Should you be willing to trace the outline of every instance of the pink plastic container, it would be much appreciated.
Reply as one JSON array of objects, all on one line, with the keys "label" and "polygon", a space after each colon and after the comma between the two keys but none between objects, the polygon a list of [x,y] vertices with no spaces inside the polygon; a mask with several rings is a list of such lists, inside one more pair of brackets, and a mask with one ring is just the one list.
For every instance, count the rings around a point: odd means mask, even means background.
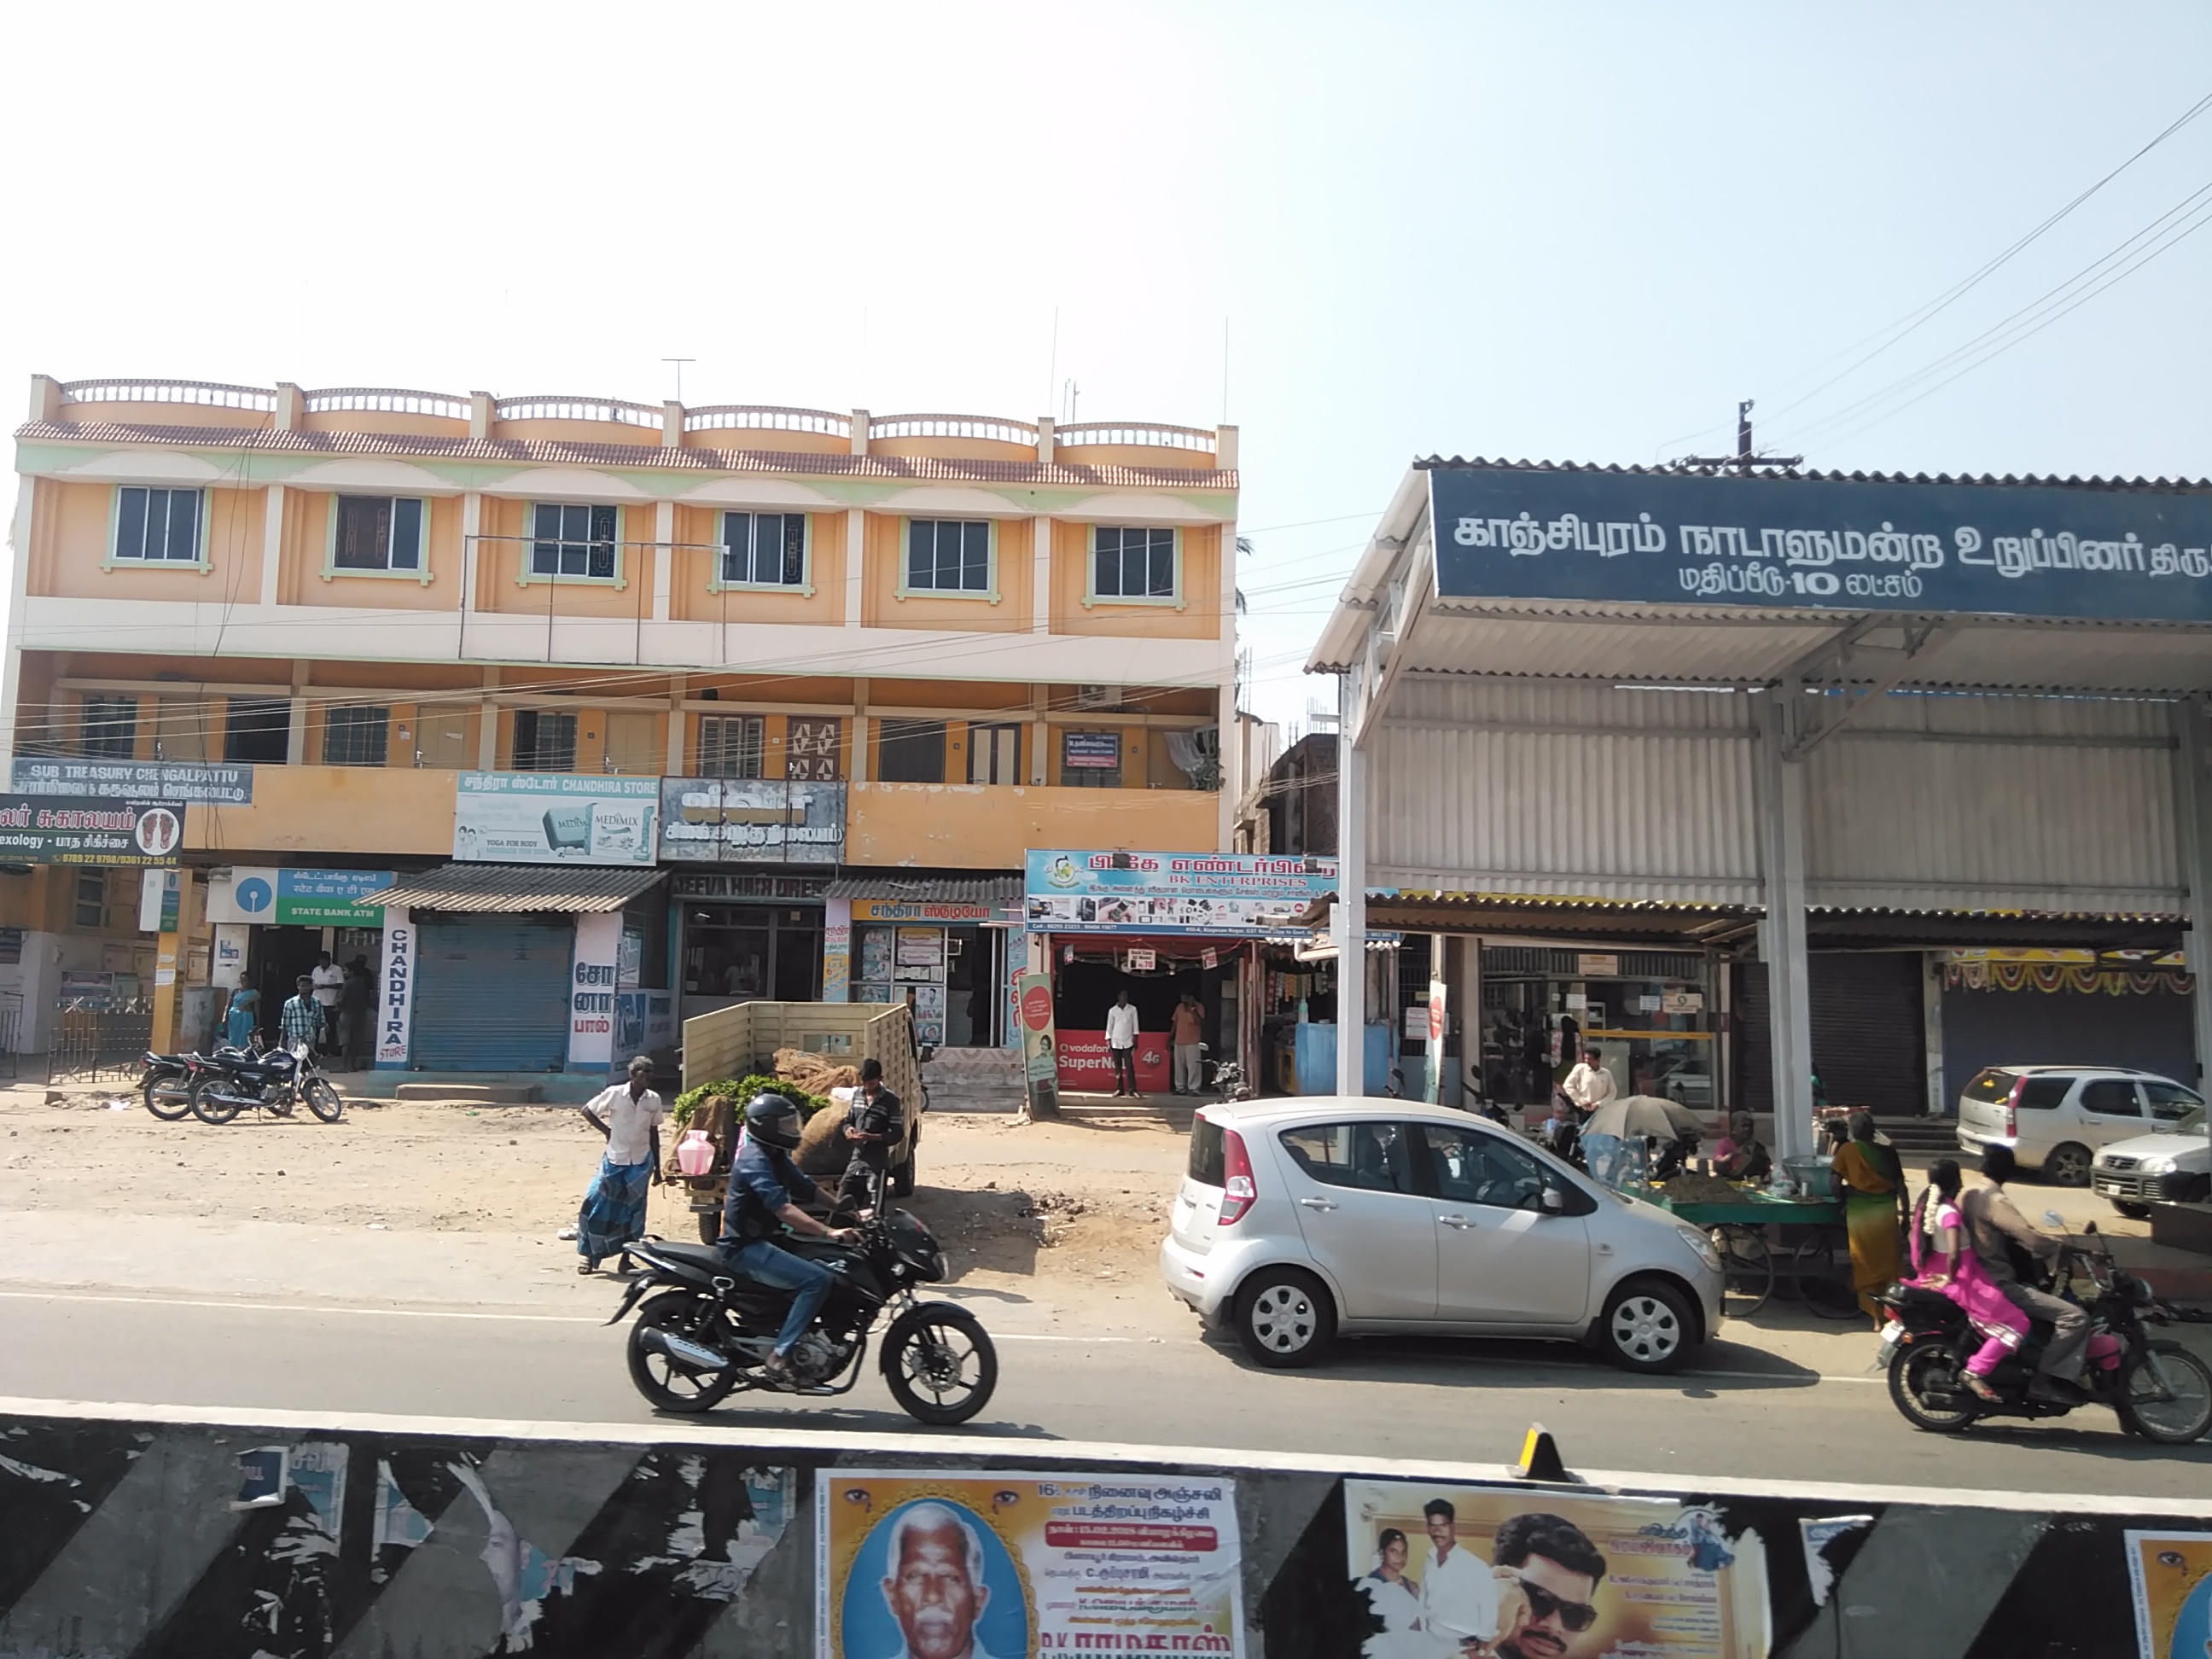
[{"label": "pink plastic container", "polygon": [[702,1177],[712,1173],[715,1153],[714,1144],[704,1130],[690,1128],[684,1133],[676,1150],[678,1165],[682,1175]]}]

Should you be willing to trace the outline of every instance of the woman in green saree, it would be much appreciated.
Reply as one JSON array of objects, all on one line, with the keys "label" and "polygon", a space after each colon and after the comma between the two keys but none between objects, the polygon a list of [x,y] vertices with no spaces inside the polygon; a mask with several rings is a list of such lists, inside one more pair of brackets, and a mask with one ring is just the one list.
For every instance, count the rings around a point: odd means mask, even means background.
[{"label": "woman in green saree", "polygon": [[1853,1271],[1853,1284],[1862,1310],[1871,1317],[1878,1332],[1887,1316],[1873,1297],[1898,1279],[1904,1269],[1902,1244],[1905,1183],[1901,1164],[1893,1148],[1877,1140],[1873,1115],[1862,1109],[1851,1112],[1847,1121],[1850,1136],[1835,1152],[1831,1165],[1843,1204]]}]

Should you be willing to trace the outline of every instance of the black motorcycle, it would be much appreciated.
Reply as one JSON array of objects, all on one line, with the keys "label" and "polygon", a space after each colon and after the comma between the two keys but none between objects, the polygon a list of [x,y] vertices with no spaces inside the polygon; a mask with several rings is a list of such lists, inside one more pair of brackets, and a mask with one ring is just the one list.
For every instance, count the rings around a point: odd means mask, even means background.
[{"label": "black motorcycle", "polygon": [[287,1117],[301,1101],[319,1121],[336,1123],[343,1115],[343,1099],[322,1072],[311,1048],[303,1042],[291,1050],[219,1048],[204,1061],[194,1078],[190,1094],[190,1110],[211,1126],[228,1123],[249,1107]]},{"label": "black motorcycle", "polygon": [[[2113,1408],[2124,1431],[2162,1445],[2188,1444],[2212,1430],[2212,1369],[2181,1344],[2150,1338],[2147,1327],[2169,1323],[2177,1315],[2142,1280],[2117,1267],[2106,1243],[2094,1251],[2069,1245],[2060,1263],[2057,1292],[2075,1300],[2067,1265],[2070,1259],[2091,1284],[2090,1328],[2081,1402]],[[2074,1405],[2034,1399],[2027,1390],[2053,1328],[2040,1320],[1986,1379],[2001,1398],[1992,1404],[1966,1386],[1964,1365],[1985,1340],[1956,1304],[1937,1291],[1901,1284],[1876,1298],[1891,1311],[1881,1348],[1893,1403],[1914,1427],[1936,1433],[1957,1432],[1987,1417],[2039,1419],[2065,1416]]]},{"label": "black motorcycle", "polygon": [[[849,1392],[859,1380],[871,1334],[884,1314],[892,1316],[880,1348],[880,1369],[896,1403],[916,1420],[939,1426],[964,1423],[982,1409],[994,1392],[998,1370],[994,1346],[975,1316],[952,1303],[918,1301],[915,1287],[945,1277],[944,1255],[926,1225],[908,1212],[892,1209],[860,1223],[854,1244],[791,1234],[776,1237],[778,1246],[826,1267],[836,1279],[816,1320],[789,1355],[804,1396],[832,1396]],[[776,1387],[764,1369],[794,1294],[765,1288],[733,1273],[716,1249],[647,1238],[628,1249],[638,1267],[610,1324],[619,1322],[643,1301],[628,1339],[628,1364],[635,1387],[654,1407],[671,1412],[708,1411],[735,1390]]]},{"label": "black motorcycle", "polygon": [[191,1088],[206,1060],[198,1053],[161,1054],[149,1050],[143,1054],[140,1091],[147,1109],[158,1119],[174,1122],[191,1114]]}]

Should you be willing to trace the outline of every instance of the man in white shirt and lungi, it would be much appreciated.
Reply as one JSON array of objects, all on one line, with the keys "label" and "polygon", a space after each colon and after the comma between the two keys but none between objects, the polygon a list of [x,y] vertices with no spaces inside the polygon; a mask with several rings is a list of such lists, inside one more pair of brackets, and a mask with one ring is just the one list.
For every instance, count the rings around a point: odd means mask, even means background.
[{"label": "man in white shirt and lungi", "polygon": [[1115,1081],[1115,1096],[1118,1097],[1139,1094],[1133,1056],[1139,1034],[1139,1013],[1130,1003],[1126,989],[1118,993],[1115,1005],[1106,1012],[1105,1033]]},{"label": "man in white shirt and lungi", "polygon": [[1433,1548],[1425,1561],[1420,1583],[1423,1629],[1429,1634],[1441,1658],[1461,1659],[1466,1642],[1484,1644],[1478,1651],[1486,1652],[1497,1633],[1499,1607],[1498,1583],[1489,1563],[1457,1544],[1455,1507],[1447,1500],[1436,1498],[1424,1506],[1425,1524]]}]

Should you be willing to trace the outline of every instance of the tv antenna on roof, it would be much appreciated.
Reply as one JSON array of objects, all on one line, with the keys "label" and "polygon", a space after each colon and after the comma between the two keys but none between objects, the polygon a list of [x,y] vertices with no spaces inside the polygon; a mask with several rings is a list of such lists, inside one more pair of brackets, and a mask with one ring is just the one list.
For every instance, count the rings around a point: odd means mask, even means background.
[{"label": "tv antenna on roof", "polygon": [[1747,399],[1739,402],[1736,451],[1733,456],[1714,457],[1685,456],[1672,464],[1680,469],[1729,469],[1748,477],[1762,467],[1789,471],[1802,464],[1803,456],[1780,456],[1756,453],[1753,446],[1753,428],[1750,416],[1755,400]]}]

